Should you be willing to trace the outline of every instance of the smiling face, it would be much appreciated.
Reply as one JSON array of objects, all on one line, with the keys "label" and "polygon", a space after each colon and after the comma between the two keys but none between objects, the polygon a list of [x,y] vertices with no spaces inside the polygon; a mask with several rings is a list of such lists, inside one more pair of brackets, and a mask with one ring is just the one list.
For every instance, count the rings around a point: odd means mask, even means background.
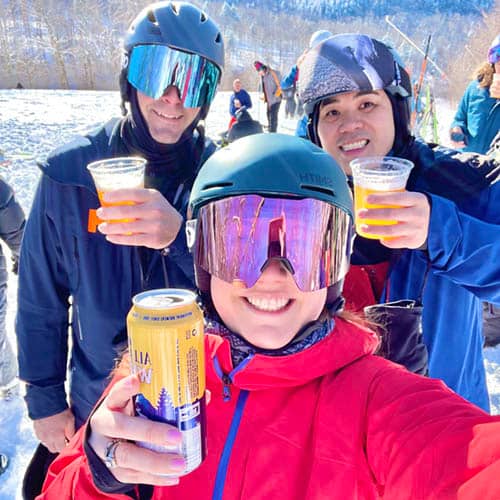
[{"label": "smiling face", "polygon": [[395,137],[395,129],[391,102],[385,92],[381,90],[369,92],[352,92],[336,95],[323,101],[320,106],[318,122],[318,133],[322,146],[339,164],[347,174],[351,175],[350,161],[356,158],[371,156],[385,156],[392,148]]},{"label": "smiling face", "polygon": [[249,342],[258,347],[268,349],[277,349],[286,345],[292,340],[302,327],[318,318],[325,305],[327,292],[326,288],[311,292],[301,292],[290,273],[278,260],[270,261],[258,280],[253,287],[249,288],[239,284],[230,284],[212,275],[211,280],[211,294],[214,305],[221,318],[229,329],[245,338]]},{"label": "smiling face", "polygon": [[235,79],[233,83],[233,88],[234,92],[239,92],[241,89],[241,81],[239,79]]},{"label": "smiling face", "polygon": [[165,144],[173,144],[177,142],[182,134],[198,115],[200,108],[185,108],[183,105],[176,87],[170,86],[165,91],[163,95],[157,99],[153,99],[137,90],[139,108],[145,120],[151,135],[157,142]]}]

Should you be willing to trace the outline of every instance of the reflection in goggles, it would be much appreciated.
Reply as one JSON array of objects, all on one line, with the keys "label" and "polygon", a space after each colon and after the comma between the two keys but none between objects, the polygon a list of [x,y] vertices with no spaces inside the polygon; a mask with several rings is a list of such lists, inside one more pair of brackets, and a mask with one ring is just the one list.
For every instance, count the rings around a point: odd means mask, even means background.
[{"label": "reflection in goggles", "polygon": [[325,202],[312,199],[296,199],[266,198],[256,195],[243,195],[216,201],[202,207],[196,221],[189,221],[187,229],[191,243],[194,247],[194,257],[198,265],[210,274],[230,283],[240,281],[251,288],[259,278],[269,259],[281,259],[293,275],[297,285],[303,291],[314,291],[334,284],[345,276],[349,263],[351,232],[351,220],[346,212]]},{"label": "reflection in goggles", "polygon": [[200,55],[183,52],[163,45],[141,45],[133,48],[130,58],[128,73],[128,80],[136,89],[154,99],[160,98],[170,85],[178,87],[180,97],[185,107],[192,108],[199,107],[210,104],[215,95],[221,72],[216,65]]}]

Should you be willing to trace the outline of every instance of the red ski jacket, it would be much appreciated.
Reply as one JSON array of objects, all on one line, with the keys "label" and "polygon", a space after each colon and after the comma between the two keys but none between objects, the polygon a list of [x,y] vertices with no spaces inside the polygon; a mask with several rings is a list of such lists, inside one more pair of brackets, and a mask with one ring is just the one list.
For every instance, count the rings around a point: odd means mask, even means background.
[{"label": "red ski jacket", "polygon": [[[465,499],[498,500],[500,494],[500,417],[492,417],[456,395],[441,382],[410,373],[400,366],[371,354],[379,343],[373,333],[337,318],[335,328],[327,337],[302,352],[282,357],[255,355],[233,368],[228,341],[220,337],[207,334],[207,386],[211,393],[211,401],[207,408],[208,456],[199,468],[181,479],[178,486],[154,488],[153,500],[256,499],[312,500],[321,499]],[[40,499],[129,499],[127,495],[113,495],[100,492],[94,484],[82,446],[83,428],[51,467]],[[221,379],[219,367],[225,373],[226,387]]]}]

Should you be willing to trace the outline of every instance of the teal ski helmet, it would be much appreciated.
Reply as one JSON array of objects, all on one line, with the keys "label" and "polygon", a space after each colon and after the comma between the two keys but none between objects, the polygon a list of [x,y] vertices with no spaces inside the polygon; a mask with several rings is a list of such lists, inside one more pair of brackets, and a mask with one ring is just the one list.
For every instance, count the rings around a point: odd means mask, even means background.
[{"label": "teal ski helmet", "polygon": [[[124,53],[122,68],[120,75],[120,90],[123,103],[130,101],[131,84],[127,80],[131,54],[134,47],[145,45],[163,45],[190,54],[201,56],[212,63],[222,72],[224,65],[224,46],[222,34],[217,26],[204,12],[194,5],[186,2],[164,1],[151,4],[143,9],[131,23],[125,36],[123,47]],[[208,106],[202,112],[203,119],[208,111]]]},{"label": "teal ski helmet", "polygon": [[[320,262],[329,279],[318,278],[314,282],[317,286],[308,290],[329,287],[328,301],[332,302],[340,297],[343,280],[349,266],[353,228],[352,196],[344,172],[330,155],[307,140],[283,134],[257,134],[245,137],[216,152],[204,163],[193,185],[190,198],[186,231],[188,244],[194,255],[197,286],[205,299],[209,293],[210,274],[215,275],[226,281],[231,281],[216,273],[225,274],[225,268],[234,269],[233,278],[240,275],[247,286],[252,287],[270,258],[276,257],[281,261],[293,255],[288,267],[300,289],[306,289],[300,285],[301,266],[309,266],[309,259],[296,257],[314,255],[312,266],[320,267]],[[281,218],[280,243],[282,249],[288,246],[288,253],[273,254],[270,247],[277,242],[273,240],[273,225]],[[324,207],[322,219],[309,219],[301,211],[301,203]],[[299,200],[283,218],[280,212],[289,200]],[[293,225],[303,225],[304,239],[293,233]],[[242,246],[254,248],[246,256],[236,250]],[[237,227],[232,237],[225,237],[230,231],[225,228],[236,223]],[[250,282],[245,279],[244,273],[253,277]],[[300,247],[296,254],[291,246]],[[224,209],[219,211],[215,208],[223,205]]]},{"label": "teal ski helmet", "polygon": [[401,150],[411,137],[410,126],[410,100],[412,92],[411,80],[399,56],[395,50],[381,41],[362,34],[341,34],[327,38],[308,51],[301,62],[298,85],[298,92],[308,118],[308,135],[315,144],[320,145],[317,129],[320,102],[327,98],[341,93],[384,90],[391,101],[396,130],[394,148],[395,152]]}]

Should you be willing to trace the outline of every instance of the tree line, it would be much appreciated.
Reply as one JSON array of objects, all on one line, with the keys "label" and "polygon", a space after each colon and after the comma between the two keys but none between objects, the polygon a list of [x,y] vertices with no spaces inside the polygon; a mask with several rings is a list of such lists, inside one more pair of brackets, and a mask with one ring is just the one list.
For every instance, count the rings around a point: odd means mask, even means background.
[{"label": "tree line", "polygon": [[[128,25],[141,8],[149,4],[147,0],[9,0],[0,2],[0,88],[13,88],[19,83],[25,88],[45,88],[114,90],[118,88],[118,76],[122,60],[122,39]],[[346,16],[335,21],[312,11],[310,20],[304,14],[285,8],[286,2],[269,2],[267,11],[264,2],[254,2],[248,5],[216,1],[196,2],[218,23],[222,30],[226,45],[226,66],[221,88],[226,90],[230,89],[232,80],[238,76],[249,89],[256,89],[258,79],[252,63],[258,59],[286,73],[307,46],[310,35],[318,29],[329,29],[332,33],[363,32],[389,43],[396,48],[411,71],[418,74],[422,55],[400,37],[381,17],[367,16]],[[495,0],[495,6],[486,13],[462,15],[457,13],[420,15],[416,23],[414,14],[403,10],[393,17],[400,28],[422,48],[428,35],[433,34],[430,56],[444,68],[449,78],[444,79],[429,67],[429,75],[439,82],[437,94],[450,93],[454,97],[462,92],[470,76],[470,70],[484,60],[487,47],[498,31],[500,24],[500,0]],[[353,0],[341,0],[355,6],[360,3]]]}]

